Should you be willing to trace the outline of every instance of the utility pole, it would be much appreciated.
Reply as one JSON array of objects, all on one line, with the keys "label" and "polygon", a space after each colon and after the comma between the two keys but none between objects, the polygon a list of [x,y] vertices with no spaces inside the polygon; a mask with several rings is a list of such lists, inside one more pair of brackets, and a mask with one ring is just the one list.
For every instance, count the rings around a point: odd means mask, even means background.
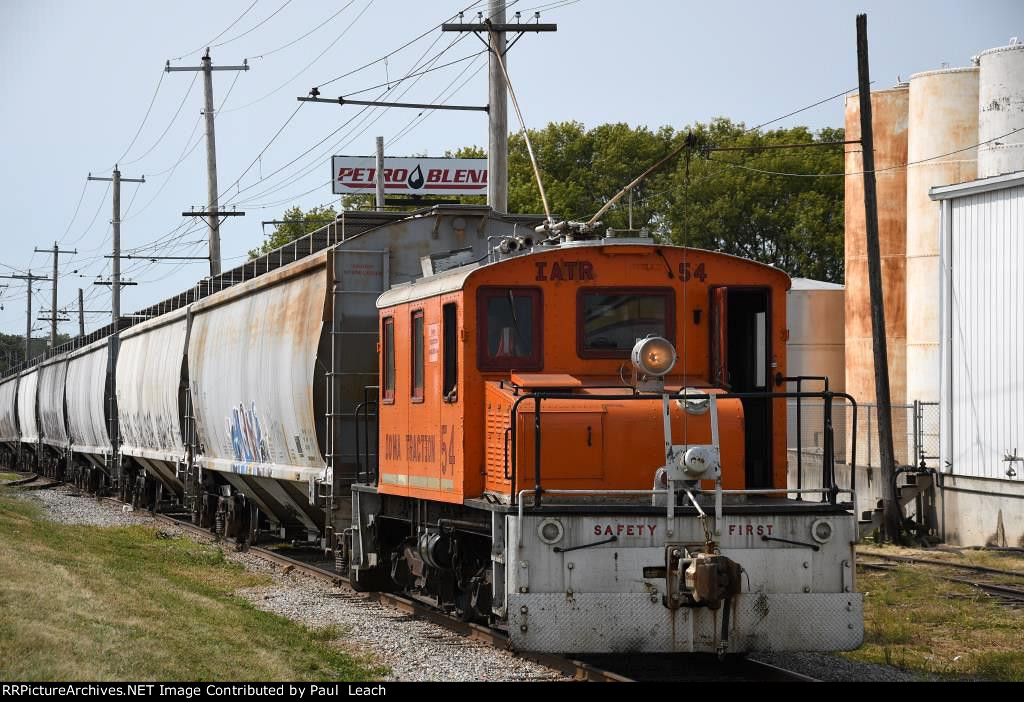
[{"label": "utility pole", "polygon": [[201,61],[201,67],[172,67],[168,61],[165,68],[166,72],[183,71],[202,71],[204,80],[204,106],[207,166],[208,212],[210,272],[211,277],[221,273],[221,261],[219,231],[219,198],[217,176],[213,97],[212,71],[249,71],[246,59],[241,66],[213,66],[208,47]]},{"label": "utility pole", "polygon": [[870,296],[879,446],[881,469],[885,532],[891,542],[898,542],[900,531],[900,515],[896,500],[894,452],[889,378],[878,222],[875,168],[873,148],[872,115],[868,54],[867,19],[865,14],[858,14],[856,18],[859,97],[863,167],[867,254]]},{"label": "utility pole", "polygon": [[[506,213],[508,209],[508,129],[507,104],[508,87],[496,51],[507,62],[506,53],[525,33],[556,32],[557,24],[543,24],[539,22],[540,12],[534,12],[535,23],[523,23],[519,12],[515,13],[516,22],[506,23],[506,0],[489,0],[489,17],[485,19],[482,12],[478,13],[478,23],[464,23],[461,12],[458,23],[446,23],[441,25],[442,32],[472,32],[489,49],[489,104],[484,106],[451,105],[351,100],[342,96],[333,99],[320,97],[319,89],[314,87],[308,96],[299,96],[297,101],[344,105],[362,105],[432,110],[486,111],[489,115],[488,164],[488,205],[497,212]],[[516,37],[509,43],[506,38],[508,32],[516,33]]]},{"label": "utility pole", "polygon": [[[557,32],[557,24],[539,24],[539,13],[533,14],[538,23],[524,24],[520,22],[520,13],[516,12],[517,23],[506,24],[506,10],[507,0],[489,0],[488,18],[474,24],[442,24],[442,31],[489,33],[486,41],[481,37],[489,50],[488,114],[489,118],[488,161],[488,205],[497,212],[508,213],[508,122],[507,105],[508,87],[497,56],[501,55],[507,69],[507,52],[525,32]],[[506,38],[506,32],[519,32],[518,36],[509,44]]]},{"label": "utility pole", "polygon": [[44,253],[51,252],[53,256],[52,281],[51,313],[51,325],[50,344],[51,348],[56,348],[57,332],[57,307],[58,285],[59,270],[58,261],[60,254],[77,254],[77,250],[60,250],[56,240],[52,249],[45,249],[35,248],[35,252],[40,253]]},{"label": "utility pole", "polygon": [[0,275],[1,278],[25,280],[27,284],[27,298],[25,349],[25,361],[27,362],[31,355],[30,347],[32,330],[32,286],[34,282],[41,281],[46,281],[51,279],[40,276],[34,276],[30,269],[26,275]]},{"label": "utility pole", "polygon": [[385,200],[384,165],[384,137],[379,135],[376,139],[376,210],[381,212],[384,208]]},{"label": "utility pole", "polygon": [[[507,42],[505,32],[496,29],[489,37],[488,74],[489,133],[488,142],[488,204],[498,213],[508,213],[508,136],[507,85],[497,58],[497,53],[504,57],[507,50]],[[489,19],[492,24],[501,25],[505,23],[506,15],[505,8],[506,0],[489,0]]]},{"label": "utility pole", "polygon": [[113,248],[111,284],[112,294],[112,334],[116,335],[119,329],[120,309],[120,289],[122,285],[120,279],[120,225],[121,221],[120,202],[120,186],[122,182],[128,182],[145,183],[145,177],[137,179],[123,178],[116,164],[111,178],[92,177],[90,173],[87,180],[104,181],[109,181],[113,182],[112,193],[112,208],[113,212],[112,227]]},{"label": "utility pole", "polygon": [[84,320],[85,314],[84,302],[83,289],[79,287],[78,292],[79,314],[79,336],[82,337],[85,335],[85,324]]}]

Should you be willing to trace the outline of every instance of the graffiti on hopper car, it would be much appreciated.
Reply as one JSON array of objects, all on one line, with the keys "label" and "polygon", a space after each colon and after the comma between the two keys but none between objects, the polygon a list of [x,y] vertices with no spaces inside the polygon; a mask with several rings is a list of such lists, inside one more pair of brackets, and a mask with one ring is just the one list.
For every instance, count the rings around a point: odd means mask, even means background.
[{"label": "graffiti on hopper car", "polygon": [[236,408],[232,408],[230,416],[225,419],[227,435],[232,445],[235,460],[250,462],[269,462],[269,454],[258,415],[253,402],[247,410],[241,402]]}]

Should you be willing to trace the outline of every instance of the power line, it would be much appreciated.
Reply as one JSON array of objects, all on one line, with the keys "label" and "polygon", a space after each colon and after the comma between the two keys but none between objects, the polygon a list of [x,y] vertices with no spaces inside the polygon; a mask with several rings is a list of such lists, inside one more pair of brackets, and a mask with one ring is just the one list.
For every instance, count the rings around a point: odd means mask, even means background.
[{"label": "power line", "polygon": [[[484,62],[446,97],[441,97],[447,92],[452,89],[455,84],[474,64],[467,65],[438,95],[434,100],[442,105],[459,93],[462,89],[487,66]],[[393,146],[436,112],[429,109],[420,112],[403,128],[386,143],[389,148]]]},{"label": "power line", "polygon": [[322,88],[344,78],[352,75],[372,66],[382,62],[422,39],[441,27],[444,23],[460,14],[468,11],[479,5],[482,0],[476,0],[476,1],[434,26],[387,54],[356,68],[322,82],[316,84],[316,88]]},{"label": "power line", "polygon": [[[79,242],[90,232],[105,202],[106,196],[110,189],[110,183],[108,183],[95,213],[86,228],[74,241],[70,242],[71,246]],[[88,183],[88,178],[86,182]]]},{"label": "power line", "polygon": [[217,48],[233,42],[247,35],[267,22],[279,13],[293,1],[291,0],[286,0],[277,10],[249,29],[242,33],[220,43],[212,44],[210,48]]},{"label": "power line", "polygon": [[61,241],[66,237],[70,230],[76,219],[83,201],[88,185],[88,180],[83,181],[83,187],[79,199],[72,217],[65,231],[61,237]]},{"label": "power line", "polygon": [[362,89],[345,93],[344,97],[356,95],[378,89],[382,87],[390,87],[410,78],[421,76],[468,60],[476,58],[487,52],[486,49],[464,56],[460,58],[416,73],[412,73],[397,79]]},{"label": "power line", "polygon": [[253,60],[257,59],[261,59],[285,49],[295,44],[309,36],[330,22],[341,14],[347,8],[347,4],[335,12],[325,20],[316,25],[311,29],[302,35],[276,48],[261,53],[257,55],[248,57]]},{"label": "power line", "polygon": [[[130,152],[137,140],[150,115],[160,89],[164,76],[163,70],[161,74],[148,107],[142,120],[134,136],[125,151],[115,161],[114,166],[116,167],[117,163],[121,162],[125,157]],[[107,169],[98,169],[101,170],[109,170]]]},{"label": "power line", "polygon": [[[363,8],[351,22],[332,40],[329,45],[313,59],[295,74],[284,82],[269,92],[258,98],[250,102],[229,111],[230,112],[241,110],[259,103],[275,94],[295,80],[319,60],[332,48],[337,44],[371,6],[376,0],[369,0]],[[345,9],[354,4],[356,0],[350,0],[346,4],[343,9]]]},{"label": "power line", "polygon": [[119,165],[128,165],[136,163],[144,158],[152,152],[161,142],[176,121],[192,90],[199,75],[195,74],[175,112],[165,129],[153,144],[143,154],[136,158],[122,163]]},{"label": "power line", "polygon": [[[262,198],[279,191],[307,177],[320,165],[320,159],[337,150],[342,142],[347,139],[346,146],[372,126],[383,114],[382,110],[365,106],[349,119],[317,143],[287,163],[253,184],[241,189],[237,192],[233,203],[241,204]],[[298,172],[281,183],[270,187],[241,201],[237,199],[240,194],[257,186],[262,182],[271,178],[298,161],[335,135],[360,118],[364,121],[376,112],[376,117],[359,132],[352,135],[363,123],[356,124],[350,131],[331,146],[325,153],[318,156],[307,166],[300,167]],[[444,49],[428,61],[422,61],[441,38],[440,34],[418,58],[408,72],[410,74],[422,66],[429,66],[464,39],[466,35],[459,36]],[[378,95],[378,99],[388,95],[400,87],[401,79],[395,85]],[[404,97],[421,78],[416,78],[412,83],[405,87],[398,97]],[[369,109],[371,114],[366,114]]]},{"label": "power line", "polygon": [[723,165],[764,174],[791,177],[820,178],[853,176],[860,175],[870,172],[878,173],[902,169],[915,165],[925,163],[974,149],[980,146],[988,144],[1019,132],[1024,131],[1024,126],[993,138],[959,149],[930,157],[898,165],[875,169],[871,171],[842,172],[836,173],[814,174],[781,172],[755,168],[732,162],[708,158],[707,160]]},{"label": "power line", "polygon": [[212,39],[204,43],[199,47],[189,52],[170,60],[174,61],[178,61],[201,51],[205,48],[209,47],[232,28],[248,14],[260,0],[254,0],[251,5],[229,25]]}]

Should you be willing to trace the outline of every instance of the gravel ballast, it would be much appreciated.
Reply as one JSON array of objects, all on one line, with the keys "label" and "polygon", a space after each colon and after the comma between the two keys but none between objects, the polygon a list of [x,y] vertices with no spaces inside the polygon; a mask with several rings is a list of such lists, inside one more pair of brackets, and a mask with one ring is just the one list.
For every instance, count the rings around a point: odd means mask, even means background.
[{"label": "gravel ballast", "polygon": [[[271,584],[241,590],[237,594],[259,608],[298,621],[313,629],[335,627],[342,637],[336,642],[353,655],[362,655],[391,670],[385,679],[397,681],[539,681],[568,679],[558,672],[466,638],[429,622],[413,619],[411,615],[293,570],[285,573],[281,567],[254,554],[224,548],[225,557],[270,578]],[[42,505],[45,517],[60,524],[78,524],[104,527],[151,526],[165,533],[208,542],[213,541],[156,520],[147,513],[85,496],[66,486],[51,489],[16,493],[23,498]],[[752,654],[751,657],[825,681],[916,681],[921,677],[896,667],[851,661],[835,655],[807,653]]]},{"label": "gravel ballast", "polygon": [[[244,589],[236,593],[261,609],[278,614],[316,629],[335,627],[342,637],[336,642],[353,655],[366,657],[391,670],[384,680],[403,681],[539,681],[568,679],[558,672],[464,637],[429,622],[413,619],[407,614],[345,589],[333,586],[296,571],[284,573],[282,568],[253,554],[224,548],[225,557],[253,571],[267,575],[273,581],[269,585]],[[138,525],[152,526],[165,533],[205,541],[211,541],[156,520],[146,513],[85,496],[70,488],[63,486],[52,489],[18,493],[22,498],[41,504],[46,518],[58,523],[110,527]]]}]

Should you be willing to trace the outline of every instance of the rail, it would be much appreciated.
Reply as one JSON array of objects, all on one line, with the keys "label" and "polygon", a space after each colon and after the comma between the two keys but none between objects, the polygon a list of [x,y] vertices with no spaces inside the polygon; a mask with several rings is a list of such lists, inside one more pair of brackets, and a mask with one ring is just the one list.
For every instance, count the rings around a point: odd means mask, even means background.
[{"label": "rail", "polygon": [[[711,400],[712,393],[688,393],[642,394],[634,391],[634,394],[584,394],[576,392],[551,392],[529,393],[518,396],[510,408],[511,473],[510,478],[513,494],[517,494],[518,465],[517,418],[521,403],[533,400],[534,446],[534,507],[540,507],[543,492],[541,463],[542,447],[541,409],[543,400],[603,401],[608,402],[633,401],[653,401],[665,398],[669,400]],[[823,422],[826,447],[822,465],[822,485],[825,491],[821,500],[835,504],[840,490],[836,484],[832,411],[833,400],[837,398],[846,400],[851,404],[854,427],[857,421],[857,402],[850,394],[825,390],[818,392],[746,392],[713,394],[715,400],[734,399],[788,399],[795,398],[799,401],[804,398],[824,400]],[[852,457],[854,465],[856,458],[856,447],[854,443]],[[851,483],[850,492],[855,491],[855,483]]]}]

